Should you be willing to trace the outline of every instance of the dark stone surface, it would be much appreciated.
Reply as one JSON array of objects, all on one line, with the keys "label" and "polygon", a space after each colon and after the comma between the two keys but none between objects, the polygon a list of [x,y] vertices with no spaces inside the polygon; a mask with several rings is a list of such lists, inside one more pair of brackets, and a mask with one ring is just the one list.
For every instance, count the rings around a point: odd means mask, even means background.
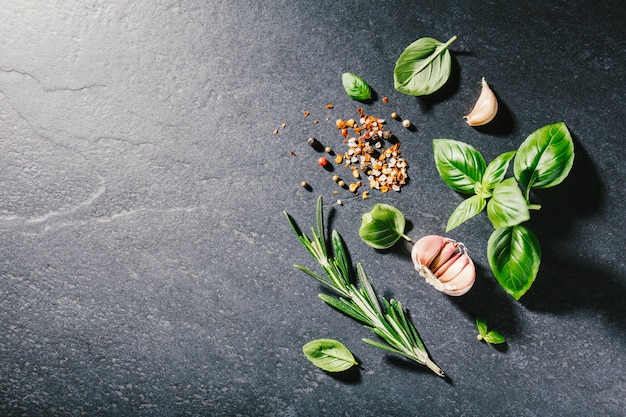
[{"label": "dark stone surface", "polygon": [[[626,409],[624,224],[626,60],[625,12],[621,1],[429,2],[246,1],[173,1],[4,2],[0,10],[0,412],[4,416],[470,416],[619,416]],[[489,158],[516,148],[535,128],[565,120],[576,141],[576,163],[567,182],[534,196],[544,206],[530,221],[543,247],[543,262],[536,284],[518,303],[495,285],[484,253],[491,226],[483,215],[449,233],[469,246],[480,272],[474,290],[459,300],[439,294],[417,277],[403,246],[382,254],[362,244],[357,234],[361,215],[379,201],[398,206],[410,222],[409,236],[444,232],[446,219],[461,199],[442,183],[432,161],[431,139],[441,137],[467,141]],[[333,311],[316,297],[321,288],[291,265],[315,266],[292,234],[281,212],[287,209],[306,230],[313,224],[316,196],[323,195],[334,226],[343,234],[353,258],[364,263],[379,293],[399,299],[410,312],[433,358],[449,375],[448,381],[360,342],[368,330]],[[339,150],[343,147],[333,120],[356,116],[357,103],[344,96],[339,77],[345,70],[362,75],[375,90],[379,99],[364,105],[368,113],[387,118],[392,110],[412,120],[417,129],[408,131],[389,120],[410,165],[410,183],[401,193],[375,194],[367,201],[344,192],[334,197],[331,175],[315,165],[318,154],[305,143],[310,135]],[[454,35],[455,74],[442,93],[421,100],[394,91],[392,69],[403,48],[423,35],[445,40]],[[302,344],[319,337],[338,338],[358,356],[361,367],[347,376],[332,376],[310,365],[300,351]],[[483,130],[469,128],[461,117],[473,107],[484,75],[499,97],[503,124]],[[473,315],[479,313],[509,340],[500,351],[477,341]],[[311,192],[299,187],[302,179],[311,183]]]}]

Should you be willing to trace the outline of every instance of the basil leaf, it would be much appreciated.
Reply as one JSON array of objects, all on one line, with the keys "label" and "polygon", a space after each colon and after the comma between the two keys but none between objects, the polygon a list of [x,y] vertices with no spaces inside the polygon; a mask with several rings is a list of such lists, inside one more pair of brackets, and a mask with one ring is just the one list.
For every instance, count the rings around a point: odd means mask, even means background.
[{"label": "basil leaf", "polygon": [[514,226],[530,219],[530,215],[527,202],[522,193],[514,178],[509,178],[495,186],[491,199],[487,205],[487,214],[494,228],[500,228]]},{"label": "basil leaf", "polygon": [[505,342],[505,338],[497,332],[492,330],[488,330],[487,323],[481,318],[477,316],[476,319],[476,323],[479,333],[477,337],[478,340],[483,340],[490,344],[500,344]]},{"label": "basil leaf", "polygon": [[475,185],[481,181],[486,168],[486,164],[484,159],[478,151],[470,145],[462,142],[449,139],[434,139],[433,144],[434,156],[437,170],[444,182],[454,190],[466,194],[474,194]]},{"label": "basil leaf", "polygon": [[318,339],[307,343],[302,348],[303,352],[309,361],[310,361],[316,366],[328,372],[342,372],[358,364],[350,351],[341,343],[332,339]]},{"label": "basil leaf", "polygon": [[475,321],[476,321],[476,325],[479,332],[479,336],[484,337],[487,333],[488,327],[486,321],[480,317],[476,316]]},{"label": "basil leaf", "polygon": [[455,35],[449,41],[444,44],[433,38],[426,37],[417,40],[408,46],[401,54],[396,63],[394,71],[394,86],[396,90],[402,93],[413,96],[422,96],[432,94],[443,86],[447,81],[451,72],[452,62],[451,55],[448,49],[449,45],[457,39]]},{"label": "basil leaf", "polygon": [[510,151],[500,155],[488,164],[482,179],[482,185],[489,190],[491,190],[499,183],[503,181],[509,166],[510,161],[515,155],[517,151]]},{"label": "basil leaf", "polygon": [[387,204],[377,203],[370,212],[363,214],[362,219],[362,223],[358,233],[366,244],[377,249],[386,249],[392,246],[402,237],[410,241],[410,238],[404,235],[405,221],[404,215],[396,208]]},{"label": "basil leaf", "polygon": [[531,188],[548,188],[557,185],[563,181],[569,173],[573,164],[574,156],[574,148],[573,141],[565,123],[559,122],[542,127],[534,132],[523,142],[518,150],[514,163],[514,174],[517,179],[527,190]]},{"label": "basil leaf", "polygon": [[477,194],[466,199],[458,205],[449,218],[446,228],[446,232],[448,232],[481,212],[486,207],[486,200]]},{"label": "basil leaf", "polygon": [[345,90],[348,96],[352,99],[361,101],[370,99],[372,95],[370,86],[366,83],[364,79],[352,73],[347,72],[342,74],[342,83]]},{"label": "basil leaf", "polygon": [[483,340],[490,344],[501,344],[505,342],[505,338],[497,332],[492,330],[491,330],[487,332],[488,333],[484,336]]},{"label": "basil leaf", "polygon": [[506,292],[518,300],[525,294],[535,280],[541,261],[541,252],[538,240],[532,231],[521,225],[497,229],[493,232],[488,241],[487,254],[490,266],[497,280]]}]

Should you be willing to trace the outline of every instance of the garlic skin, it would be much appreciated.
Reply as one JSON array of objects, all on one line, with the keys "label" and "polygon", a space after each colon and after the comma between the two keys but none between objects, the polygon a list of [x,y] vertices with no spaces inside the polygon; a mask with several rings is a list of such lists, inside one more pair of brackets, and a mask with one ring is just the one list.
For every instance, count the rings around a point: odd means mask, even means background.
[{"label": "garlic skin", "polygon": [[472,111],[466,116],[464,118],[469,126],[482,126],[492,121],[496,116],[498,109],[498,102],[495,95],[483,77],[482,80],[482,88],[481,93]]},{"label": "garlic skin", "polygon": [[443,293],[452,296],[461,296],[468,292],[475,281],[475,267],[463,244],[450,239],[435,235],[428,235],[417,241],[411,250],[411,258],[417,271],[430,284]]}]

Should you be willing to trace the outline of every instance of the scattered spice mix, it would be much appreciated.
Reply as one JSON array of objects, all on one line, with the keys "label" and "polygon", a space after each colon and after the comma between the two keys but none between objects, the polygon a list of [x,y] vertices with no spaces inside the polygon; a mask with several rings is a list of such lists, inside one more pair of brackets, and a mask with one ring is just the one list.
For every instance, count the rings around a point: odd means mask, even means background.
[{"label": "scattered spice mix", "polygon": [[364,113],[363,108],[358,108],[359,121],[338,119],[336,124],[349,148],[345,153],[343,157],[346,167],[351,167],[355,178],[360,177],[358,169],[366,175],[371,189],[376,189],[384,193],[390,190],[398,192],[408,179],[407,171],[408,165],[406,161],[401,155],[399,142],[391,143],[392,135],[390,131],[384,129],[385,120]]},{"label": "scattered spice mix", "polygon": [[[349,149],[343,153],[339,152],[335,153],[330,147],[324,147],[317,139],[310,137],[306,142],[312,147],[333,156],[333,162],[338,165],[342,164],[350,170],[351,176],[357,181],[348,185],[336,175],[332,178],[341,188],[345,188],[354,194],[358,194],[361,187],[368,183],[371,189],[376,189],[383,193],[393,190],[399,192],[408,179],[407,171],[408,165],[400,151],[400,144],[390,131],[385,129],[385,120],[374,116],[365,114],[363,108],[357,108],[358,120],[352,119],[345,120],[341,119],[336,120],[336,126],[340,131]],[[330,161],[323,156],[318,159],[317,164],[328,169]],[[362,191],[362,199],[369,199],[369,191]],[[326,104],[326,109],[334,109],[333,104]],[[303,116],[307,117],[312,113],[303,110]],[[280,127],[285,128],[287,123],[282,123]],[[399,117],[394,113],[391,118]],[[278,134],[278,128],[273,133]],[[362,181],[363,177],[367,178]]]}]

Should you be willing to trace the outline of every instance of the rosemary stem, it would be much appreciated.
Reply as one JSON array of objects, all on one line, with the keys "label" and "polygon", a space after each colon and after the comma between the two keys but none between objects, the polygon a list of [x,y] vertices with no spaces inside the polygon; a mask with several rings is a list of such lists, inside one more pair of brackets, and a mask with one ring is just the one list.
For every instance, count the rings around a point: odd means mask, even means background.
[{"label": "rosemary stem", "polygon": [[429,358],[427,357],[424,362],[425,367],[426,366],[436,374],[441,377],[445,377],[445,373]]}]

